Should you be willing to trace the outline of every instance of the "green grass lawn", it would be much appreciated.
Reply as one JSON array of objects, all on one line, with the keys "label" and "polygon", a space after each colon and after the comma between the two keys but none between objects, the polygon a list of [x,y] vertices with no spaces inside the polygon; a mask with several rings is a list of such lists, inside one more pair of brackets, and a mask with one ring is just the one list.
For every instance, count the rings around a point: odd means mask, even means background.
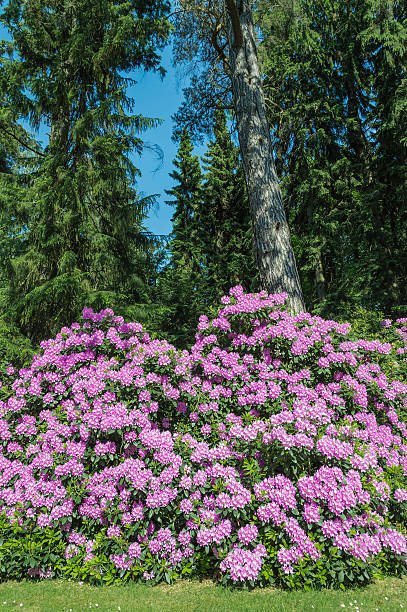
[{"label": "green grass lawn", "polygon": [[388,579],[377,582],[364,589],[357,589],[350,591],[286,592],[273,589],[256,589],[251,592],[224,589],[208,581],[201,582],[180,581],[171,586],[163,585],[153,587],[142,585],[133,585],[118,587],[96,587],[60,580],[53,580],[34,583],[9,581],[0,584],[0,612],[11,610],[28,610],[34,612],[52,612],[93,610],[95,612],[173,611],[186,612],[198,611],[231,612],[255,611],[276,612],[300,612],[304,611],[327,612],[332,610],[379,611],[387,612],[407,610],[407,576],[402,579]]}]

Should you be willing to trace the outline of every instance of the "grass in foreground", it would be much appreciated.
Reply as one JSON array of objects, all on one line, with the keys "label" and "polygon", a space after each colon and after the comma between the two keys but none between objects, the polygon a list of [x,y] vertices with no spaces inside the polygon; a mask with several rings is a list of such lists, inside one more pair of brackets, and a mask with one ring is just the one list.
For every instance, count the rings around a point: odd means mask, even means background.
[{"label": "grass in foreground", "polygon": [[163,585],[152,587],[145,585],[133,585],[118,587],[97,587],[60,580],[45,580],[37,583],[8,581],[0,584],[0,612],[11,610],[28,610],[32,612],[78,612],[90,609],[94,612],[108,612],[119,611],[124,612],[165,611],[189,612],[196,611],[231,612],[255,612],[259,611],[272,612],[329,612],[335,610],[353,610],[357,612],[372,611],[389,612],[407,610],[407,577],[400,579],[391,578],[379,581],[363,589],[355,589],[350,591],[286,592],[275,589],[257,589],[251,592],[245,591],[233,591],[214,585],[211,581],[197,582],[180,581],[173,585]]}]

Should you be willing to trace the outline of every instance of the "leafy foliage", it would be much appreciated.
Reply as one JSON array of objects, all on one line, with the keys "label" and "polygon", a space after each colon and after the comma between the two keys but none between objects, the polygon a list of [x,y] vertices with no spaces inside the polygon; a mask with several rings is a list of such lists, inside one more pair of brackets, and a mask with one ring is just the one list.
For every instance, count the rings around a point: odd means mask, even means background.
[{"label": "leafy foliage", "polygon": [[[381,324],[380,339],[352,339],[350,325],[304,314],[292,316],[282,309],[286,295],[245,294],[239,285],[221,299],[222,307],[212,321],[201,315],[195,344],[190,351],[178,351],[165,340],[152,340],[139,323],[126,323],[109,309],[98,313],[84,308],[82,323],[63,328],[55,339],[43,341],[29,368],[20,369],[18,378],[8,369],[0,406],[0,454],[1,568],[2,575],[43,577],[62,574],[96,583],[117,583],[135,579],[156,583],[189,576],[215,576],[221,583],[245,586],[276,584],[290,588],[333,587],[363,584],[378,576],[407,573],[407,427],[403,419],[407,395],[405,354],[407,337],[406,319]],[[397,379],[387,365],[397,363]]]},{"label": "leafy foliage", "polygon": [[3,371],[7,366],[11,366],[17,370],[28,365],[32,360],[35,350],[28,338],[27,338],[14,326],[5,318],[1,316],[0,321],[0,371]]}]

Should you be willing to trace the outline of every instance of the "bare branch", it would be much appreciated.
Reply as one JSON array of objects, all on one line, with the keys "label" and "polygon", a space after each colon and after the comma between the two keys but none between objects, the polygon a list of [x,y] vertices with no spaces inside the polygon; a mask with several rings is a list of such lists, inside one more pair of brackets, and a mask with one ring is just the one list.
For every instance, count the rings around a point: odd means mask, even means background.
[{"label": "bare branch", "polygon": [[230,74],[230,69],[229,65],[228,60],[224,52],[225,45],[222,47],[219,46],[218,39],[218,33],[221,31],[222,27],[218,22],[212,33],[211,41],[213,46],[217,53],[223,64],[224,71],[228,74]]}]

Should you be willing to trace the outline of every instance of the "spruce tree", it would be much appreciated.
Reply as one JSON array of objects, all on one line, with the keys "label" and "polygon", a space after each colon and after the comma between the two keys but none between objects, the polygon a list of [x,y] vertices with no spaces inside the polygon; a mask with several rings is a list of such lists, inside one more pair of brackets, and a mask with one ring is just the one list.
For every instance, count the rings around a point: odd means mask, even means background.
[{"label": "spruce tree", "polygon": [[15,325],[13,319],[6,315],[7,297],[11,268],[11,260],[25,252],[27,239],[26,215],[22,203],[32,175],[38,164],[38,158],[41,154],[41,149],[30,134],[21,126],[17,124],[14,117],[4,106],[1,99],[0,106],[0,369],[10,363],[17,368],[21,368],[31,361],[34,350],[30,342]]},{"label": "spruce tree", "polygon": [[27,244],[27,226],[28,214],[24,207],[24,202],[26,194],[41,155],[41,148],[27,131],[16,122],[12,114],[0,101],[0,316],[4,315],[7,302],[7,295],[10,277],[12,273],[11,261],[25,252]]},{"label": "spruce tree", "polygon": [[407,5],[394,0],[384,3],[379,0],[371,0],[369,4],[370,10],[364,19],[361,34],[361,42],[369,68],[369,83],[371,87],[371,98],[366,118],[372,133],[371,141],[369,171],[371,178],[369,189],[363,195],[363,207],[369,211],[370,223],[365,247],[375,254],[376,267],[371,286],[371,292],[378,304],[391,314],[404,316],[407,311],[407,177],[406,81]]},{"label": "spruce tree", "polygon": [[249,204],[246,194],[244,179],[239,157],[238,149],[232,142],[224,111],[218,110],[215,115],[213,138],[209,143],[208,150],[202,159],[205,174],[203,207],[200,212],[201,219],[199,225],[204,246],[207,272],[208,295],[211,302],[216,301],[233,286],[241,284],[247,292],[257,287],[258,275],[254,259],[252,229]]},{"label": "spruce tree", "polygon": [[13,39],[14,56],[2,67],[2,83],[10,83],[7,90],[7,106],[20,118],[28,119],[34,128],[45,122],[49,127],[49,142],[25,198],[25,207],[29,212],[27,250],[13,260],[9,304],[19,325],[33,339],[51,335],[62,325],[73,321],[85,305],[101,308],[108,305],[122,312],[130,303],[145,303],[148,290],[147,280],[146,237],[142,222],[151,199],[140,199],[134,186],[139,172],[129,158],[131,152],[141,153],[143,144],[139,134],[158,122],[132,113],[134,103],[126,94],[126,88],[134,82],[122,74],[134,69],[161,70],[159,52],[168,36],[169,25],[165,18],[170,4],[162,0],[143,2],[79,1],[33,0],[8,0],[2,18]]},{"label": "spruce tree", "polygon": [[276,145],[277,171],[283,179],[283,189],[307,304],[316,311],[333,315],[359,304],[366,308],[390,311],[407,303],[406,284],[407,254],[405,228],[407,176],[405,128],[402,119],[405,114],[405,94],[402,89],[405,72],[406,10],[402,3],[371,0],[345,3],[336,0],[320,5],[308,0],[280,0],[271,11],[269,1],[258,0],[256,18],[262,32],[259,50],[268,104],[268,115]]},{"label": "spruce tree", "polygon": [[172,218],[173,228],[168,247],[169,260],[158,280],[156,291],[156,298],[162,306],[163,310],[159,326],[176,346],[184,348],[193,342],[199,317],[208,307],[208,298],[204,289],[204,279],[206,272],[202,255],[202,229],[199,224],[199,211],[202,206],[202,180],[200,164],[197,156],[192,154],[193,149],[187,129],[182,132],[178,150],[174,163],[175,168],[170,176],[176,184],[165,193],[173,198],[165,203],[176,207]]}]

